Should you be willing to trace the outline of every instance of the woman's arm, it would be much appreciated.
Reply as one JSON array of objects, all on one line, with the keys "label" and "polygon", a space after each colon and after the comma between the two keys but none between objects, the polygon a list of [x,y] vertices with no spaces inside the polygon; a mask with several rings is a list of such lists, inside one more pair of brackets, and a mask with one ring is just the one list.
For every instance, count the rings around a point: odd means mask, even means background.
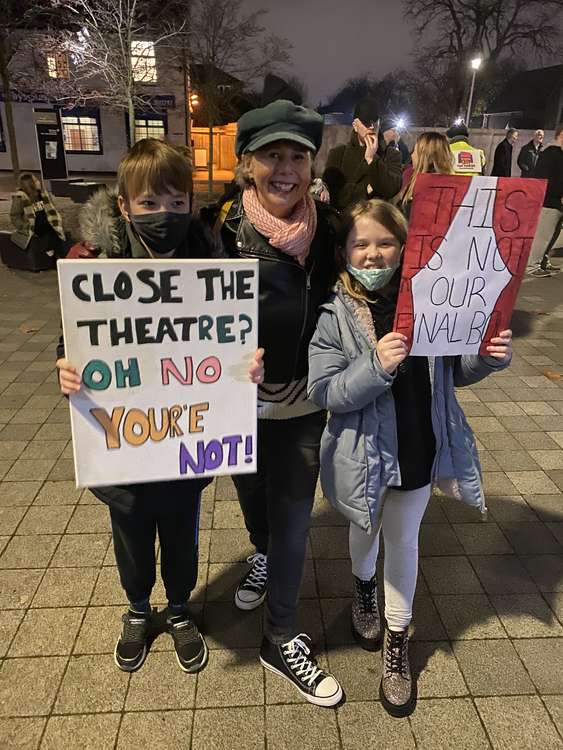
[{"label": "woman's arm", "polygon": [[350,362],[344,353],[336,317],[331,313],[324,311],[320,316],[316,331],[309,346],[309,366],[308,397],[319,406],[335,413],[359,410],[374,400],[391,386],[394,378],[382,368],[374,352],[365,352]]}]

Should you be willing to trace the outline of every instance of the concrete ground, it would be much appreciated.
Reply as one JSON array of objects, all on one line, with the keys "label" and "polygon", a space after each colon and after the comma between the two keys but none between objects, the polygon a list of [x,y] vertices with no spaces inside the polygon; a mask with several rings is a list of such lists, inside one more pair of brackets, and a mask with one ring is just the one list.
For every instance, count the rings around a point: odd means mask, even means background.
[{"label": "concrete ground", "polygon": [[[241,613],[233,605],[233,591],[251,550],[230,479],[220,479],[205,493],[202,516],[200,577],[192,604],[211,649],[208,667],[196,677],[179,671],[168,635],[158,637],[141,671],[130,676],[117,670],[111,657],[125,604],[112,553],[107,509],[88,492],[74,488],[67,403],[60,397],[53,368],[59,321],[55,273],[27,274],[0,267],[0,730],[0,749],[40,748],[52,750],[146,748],[309,750],[404,748],[508,749],[563,747],[563,276],[524,281],[514,318],[516,352],[512,368],[458,394],[479,441],[489,513],[484,519],[453,501],[433,497],[422,526],[420,571],[411,648],[420,694],[417,710],[408,720],[390,719],[376,700],[381,655],[368,653],[353,645],[349,626],[351,581],[346,525],[318,494],[300,606],[301,625],[315,638],[322,662],[342,681],[347,700],[336,711],[309,706],[281,681],[264,672],[257,660],[262,612]],[[161,582],[154,591],[154,606],[165,605]]]}]

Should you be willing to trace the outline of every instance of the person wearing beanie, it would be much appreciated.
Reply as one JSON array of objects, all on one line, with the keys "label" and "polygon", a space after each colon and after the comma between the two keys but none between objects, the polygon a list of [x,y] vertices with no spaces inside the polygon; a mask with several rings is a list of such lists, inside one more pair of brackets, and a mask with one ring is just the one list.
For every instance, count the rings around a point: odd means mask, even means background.
[{"label": "person wearing beanie", "polygon": [[486,160],[483,150],[474,148],[469,142],[469,131],[464,123],[452,125],[446,132],[453,158],[453,165],[454,173],[473,176],[482,175],[484,171]]},{"label": "person wearing beanie", "polygon": [[335,251],[339,217],[332,207],[313,199],[309,191],[314,157],[321,144],[324,125],[322,115],[284,99],[245,113],[238,121],[235,151],[240,160],[236,173],[241,193],[228,205],[218,206],[210,220],[227,257],[258,259],[259,283],[258,333],[260,345],[264,350],[265,381],[258,390],[258,473],[234,475],[233,479],[254,553],[248,558],[249,568],[237,586],[234,598],[236,607],[247,612],[265,603],[264,635],[259,658],[266,669],[289,682],[306,701],[321,706],[335,706],[342,698],[342,689],[334,677],[315,662],[310,636],[297,630],[296,615],[318,474],[320,439],[327,419],[324,411],[307,399],[308,349],[322,304],[327,300],[335,277]]},{"label": "person wearing beanie", "polygon": [[361,100],[355,110],[350,143],[337,146],[329,152],[323,176],[323,180],[328,188],[332,205],[341,211],[358,201],[373,198],[390,199],[400,191],[402,178],[402,158],[397,146],[398,134],[391,119],[387,117],[379,118],[375,101],[368,99]]}]

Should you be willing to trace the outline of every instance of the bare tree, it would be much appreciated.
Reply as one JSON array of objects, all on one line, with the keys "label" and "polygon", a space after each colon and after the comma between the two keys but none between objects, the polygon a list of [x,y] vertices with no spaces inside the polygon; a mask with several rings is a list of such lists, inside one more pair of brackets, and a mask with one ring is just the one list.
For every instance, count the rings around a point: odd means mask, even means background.
[{"label": "bare tree", "polygon": [[201,104],[205,111],[209,132],[209,164],[208,168],[209,194],[213,192],[213,126],[218,122],[221,112],[235,96],[241,93],[241,86],[225,82],[225,76],[236,78],[243,84],[252,83],[265,74],[289,62],[290,43],[269,33],[261,23],[266,11],[262,10],[248,14],[244,13],[242,0],[196,0],[193,10],[191,36],[191,62],[199,67],[200,72],[197,83]]},{"label": "bare tree", "polygon": [[481,53],[487,62],[496,63],[506,53],[517,54],[520,58],[529,52],[539,57],[556,52],[560,41],[560,29],[558,19],[563,9],[563,0],[405,0],[404,7],[407,18],[411,20],[416,34],[420,42],[417,64],[423,64],[430,54],[438,67],[451,64],[457,77],[454,96],[454,109],[460,111],[468,76],[466,67],[470,56]]},{"label": "bare tree", "polygon": [[151,3],[146,0],[54,0],[74,19],[75,30],[65,32],[57,40],[45,39],[44,44],[48,46],[58,41],[60,51],[66,52],[70,58],[68,81],[64,81],[56,99],[71,106],[90,102],[124,110],[127,114],[131,143],[135,140],[135,109],[154,109],[152,98],[145,85],[156,82],[156,54],[170,47],[174,38],[185,30],[186,23],[185,18],[174,24],[163,20],[157,25],[151,15]]},{"label": "bare tree", "polygon": [[16,180],[19,175],[20,168],[13,114],[13,90],[18,78],[18,64],[25,65],[25,58],[29,50],[29,35],[39,28],[48,29],[50,25],[55,24],[64,25],[63,14],[59,11],[52,12],[52,8],[49,0],[3,0],[0,28],[0,80],[3,88],[7,129],[12,167]]}]

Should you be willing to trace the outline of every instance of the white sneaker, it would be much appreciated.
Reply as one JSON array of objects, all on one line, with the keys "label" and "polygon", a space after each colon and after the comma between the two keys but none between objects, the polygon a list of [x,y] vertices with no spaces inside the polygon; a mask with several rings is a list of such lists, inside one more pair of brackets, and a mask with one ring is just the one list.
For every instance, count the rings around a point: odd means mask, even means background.
[{"label": "white sneaker", "polygon": [[247,562],[251,565],[250,569],[242,579],[235,593],[235,603],[238,608],[244,610],[253,610],[262,604],[266,596],[267,590],[267,556],[258,552],[248,557]]}]

